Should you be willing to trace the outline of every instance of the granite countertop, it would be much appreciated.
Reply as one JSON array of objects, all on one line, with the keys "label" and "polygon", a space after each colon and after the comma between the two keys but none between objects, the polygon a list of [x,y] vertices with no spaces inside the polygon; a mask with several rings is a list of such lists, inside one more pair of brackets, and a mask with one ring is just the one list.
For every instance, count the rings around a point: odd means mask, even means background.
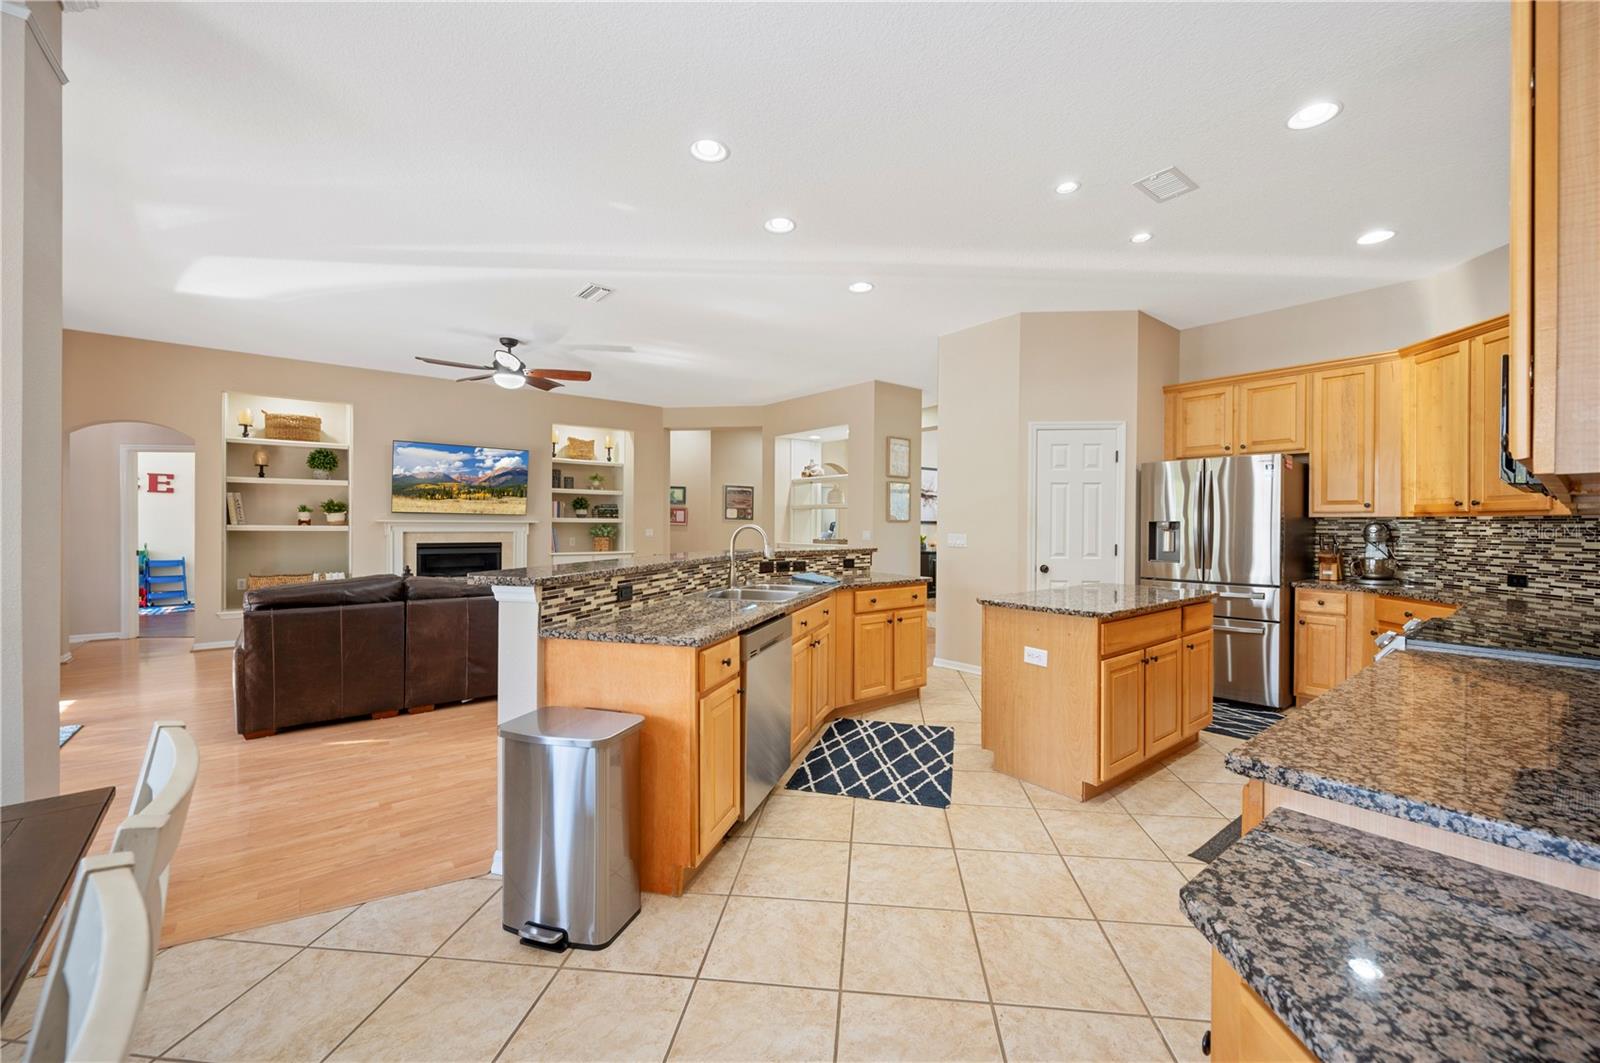
[{"label": "granite countertop", "polygon": [[1211,600],[1213,592],[1192,592],[1134,584],[1082,583],[1061,588],[977,598],[981,605],[1076,616],[1115,619],[1164,609],[1183,604],[1192,604]]},{"label": "granite countertop", "polygon": [[1311,579],[1294,580],[1293,586],[1297,588],[1322,589],[1331,591],[1363,593],[1450,605],[1458,605],[1465,601],[1469,592],[1461,589],[1430,584],[1410,583],[1398,583],[1382,586],[1365,585],[1353,579],[1330,581]]},{"label": "granite countertop", "polygon": [[1179,890],[1185,915],[1304,1044],[1323,1060],[1594,1059],[1600,1056],[1600,901],[1279,808]]},{"label": "granite countertop", "polygon": [[716,643],[773,618],[814,603],[833,590],[927,583],[925,577],[869,572],[845,576],[838,584],[820,585],[796,584],[810,588],[806,594],[783,602],[746,602],[706,599],[702,592],[693,592],[622,609],[615,613],[565,624],[541,625],[539,633],[542,637],[604,642],[699,647]]},{"label": "granite countertop", "polygon": [[[475,572],[464,577],[471,583],[508,586],[555,586],[586,581],[596,575],[644,575],[686,565],[714,561],[727,562],[728,552],[724,550],[645,555],[562,564]],[[810,547],[780,547],[773,550],[776,558],[799,558],[836,553],[875,553],[875,546],[819,546]],[[739,550],[736,556],[741,559],[761,557],[758,550]]]},{"label": "granite countertop", "polygon": [[1370,666],[1229,753],[1226,764],[1234,772],[1321,797],[1593,869],[1600,869],[1600,702],[1600,671],[1494,658],[1430,653],[1397,653]]}]

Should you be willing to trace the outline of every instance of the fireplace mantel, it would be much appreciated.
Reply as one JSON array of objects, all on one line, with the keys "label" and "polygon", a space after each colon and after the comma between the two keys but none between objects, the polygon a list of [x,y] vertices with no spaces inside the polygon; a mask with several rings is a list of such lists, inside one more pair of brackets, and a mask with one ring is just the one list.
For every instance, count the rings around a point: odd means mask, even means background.
[{"label": "fireplace mantel", "polygon": [[470,534],[510,536],[510,549],[505,551],[502,563],[509,568],[520,568],[528,565],[528,548],[530,528],[539,521],[408,519],[380,519],[374,522],[385,526],[390,573],[403,574],[406,564],[406,538],[408,534],[419,537],[434,535],[455,537]]}]

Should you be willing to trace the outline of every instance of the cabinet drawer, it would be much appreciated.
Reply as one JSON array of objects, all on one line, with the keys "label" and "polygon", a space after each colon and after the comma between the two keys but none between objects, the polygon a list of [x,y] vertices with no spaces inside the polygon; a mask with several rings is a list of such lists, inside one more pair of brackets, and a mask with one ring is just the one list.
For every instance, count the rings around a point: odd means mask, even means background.
[{"label": "cabinet drawer", "polygon": [[1196,604],[1182,607],[1182,631],[1186,634],[1201,632],[1210,629],[1213,623],[1213,607],[1211,603]]},{"label": "cabinet drawer", "polygon": [[1379,597],[1375,610],[1377,622],[1380,627],[1385,626],[1399,628],[1412,619],[1430,619],[1448,616],[1456,611],[1455,607],[1441,604],[1400,598]]},{"label": "cabinet drawer", "polygon": [[803,637],[814,638],[830,620],[832,610],[831,603],[831,595],[822,600],[798,611],[792,617],[792,636],[797,640]]},{"label": "cabinet drawer", "polygon": [[1120,620],[1102,622],[1101,627],[1101,657],[1109,657],[1134,649],[1175,638],[1180,634],[1182,609],[1176,607]]},{"label": "cabinet drawer", "polygon": [[1299,588],[1296,593],[1297,612],[1304,614],[1325,614],[1344,616],[1347,610],[1347,601],[1345,592],[1333,592],[1310,588]]},{"label": "cabinet drawer", "polygon": [[739,639],[735,637],[701,650],[699,656],[699,689],[705,692],[740,671]]},{"label": "cabinet drawer", "polygon": [[918,584],[906,586],[895,586],[855,591],[854,609],[857,613],[870,612],[891,609],[912,608],[926,603],[926,584]]}]

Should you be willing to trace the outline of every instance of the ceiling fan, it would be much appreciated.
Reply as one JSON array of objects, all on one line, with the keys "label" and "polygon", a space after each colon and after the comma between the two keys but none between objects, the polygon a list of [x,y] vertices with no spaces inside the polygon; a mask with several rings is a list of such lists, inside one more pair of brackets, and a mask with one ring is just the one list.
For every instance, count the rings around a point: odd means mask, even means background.
[{"label": "ceiling fan", "polygon": [[[491,379],[499,386],[511,390],[530,386],[546,392],[562,386],[561,381],[587,382],[593,377],[589,371],[546,368],[529,368],[521,357],[514,353],[515,348],[521,345],[521,341],[511,337],[499,337],[500,347],[494,352],[490,365],[478,365],[418,356],[417,360],[430,364],[461,369],[479,370],[476,375],[460,378],[456,382],[470,382]],[[631,351],[632,347],[604,345],[570,345],[563,349],[578,350]]]}]

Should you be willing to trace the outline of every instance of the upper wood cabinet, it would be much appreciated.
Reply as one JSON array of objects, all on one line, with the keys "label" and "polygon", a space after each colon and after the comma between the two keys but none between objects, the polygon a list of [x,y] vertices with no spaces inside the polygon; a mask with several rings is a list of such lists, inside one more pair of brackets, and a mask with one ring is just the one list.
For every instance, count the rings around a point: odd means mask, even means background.
[{"label": "upper wood cabinet", "polygon": [[1469,480],[1470,486],[1469,508],[1473,513],[1526,515],[1565,514],[1568,508],[1551,496],[1518,488],[1504,482],[1500,475],[1501,451],[1501,396],[1509,360],[1510,326],[1501,326],[1470,340]]},{"label": "upper wood cabinet", "polygon": [[1233,455],[1238,453],[1305,452],[1308,439],[1308,379],[1304,372],[1171,387],[1166,390],[1166,456],[1170,459]]},{"label": "upper wood cabinet", "polygon": [[1233,385],[1201,387],[1168,393],[1167,429],[1169,437],[1168,458],[1174,459],[1220,455],[1230,450],[1233,440]]},{"label": "upper wood cabinet", "polygon": [[1324,515],[1373,513],[1375,509],[1376,401],[1376,370],[1370,363],[1312,373],[1312,415],[1309,507],[1313,514]]}]

